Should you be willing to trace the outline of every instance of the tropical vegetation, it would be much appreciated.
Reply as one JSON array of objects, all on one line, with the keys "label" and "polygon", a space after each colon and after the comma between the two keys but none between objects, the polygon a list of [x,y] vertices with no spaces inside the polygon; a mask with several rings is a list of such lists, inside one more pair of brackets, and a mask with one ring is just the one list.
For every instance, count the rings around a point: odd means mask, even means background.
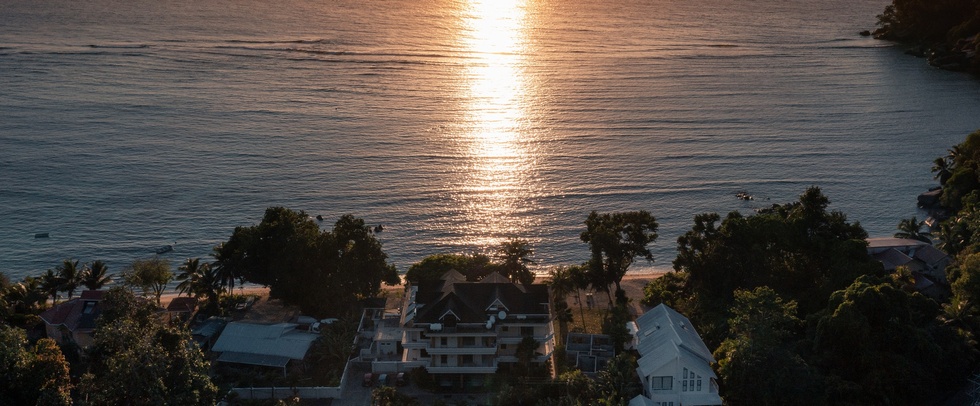
[{"label": "tropical vegetation", "polygon": [[980,31],[980,6],[973,0],[893,0],[878,17],[878,27],[873,34],[877,38],[913,44],[918,48],[913,53],[929,57],[930,63],[948,69],[969,71],[975,74],[980,73],[980,59],[977,55],[979,42],[977,35]]},{"label": "tropical vegetation", "polygon": [[354,309],[358,299],[378,295],[382,282],[392,285],[399,283],[400,279],[394,266],[389,263],[380,243],[362,220],[350,215],[343,215],[330,231],[321,231],[316,222],[303,212],[280,207],[266,209],[264,217],[258,225],[247,227],[237,227],[228,241],[215,248],[216,267],[222,271],[248,282],[269,286],[270,296],[299,307],[305,313],[319,317],[336,316],[345,309]]}]

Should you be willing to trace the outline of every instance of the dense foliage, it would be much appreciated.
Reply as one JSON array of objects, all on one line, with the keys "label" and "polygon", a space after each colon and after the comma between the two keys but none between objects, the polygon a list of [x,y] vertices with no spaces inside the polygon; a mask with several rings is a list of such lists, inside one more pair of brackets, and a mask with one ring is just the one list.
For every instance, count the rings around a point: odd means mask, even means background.
[{"label": "dense foliage", "polygon": [[512,239],[499,244],[492,256],[481,253],[459,254],[436,254],[428,256],[410,267],[404,276],[406,280],[417,282],[440,279],[447,271],[454,270],[465,276],[468,281],[477,281],[492,273],[497,272],[516,283],[527,284],[533,283],[535,277],[528,265],[535,262],[530,258],[534,253],[528,241],[519,239]]},{"label": "dense foliage", "polygon": [[[810,188],[794,203],[773,206],[749,217],[733,212],[723,220],[716,214],[697,215],[693,229],[678,239],[678,256],[674,263],[676,272],[652,282],[646,289],[645,304],[667,303],[689,316],[697,324],[710,348],[714,348],[723,393],[730,404],[919,404],[932,402],[958,387],[976,355],[970,344],[970,334],[946,321],[938,303],[916,292],[907,270],[900,269],[893,275],[885,275],[880,264],[867,255],[864,229],[840,213],[827,211],[829,200],[816,188]],[[910,219],[908,232],[919,223]]]},{"label": "dense foliage", "polygon": [[69,375],[69,365],[57,344],[51,339],[42,339],[32,346],[28,341],[24,330],[0,325],[0,405],[71,405],[70,392],[72,388]]},{"label": "dense foliage", "polygon": [[156,299],[157,304],[159,304],[161,295],[166,289],[173,277],[171,270],[171,265],[168,260],[158,257],[136,260],[134,260],[130,267],[123,271],[122,278],[125,285],[140,289],[145,297],[152,294]]},{"label": "dense foliage", "polygon": [[[753,216],[732,212],[718,225],[720,218],[716,213],[696,215],[694,227],[678,239],[678,255],[673,265],[680,275],[659,279],[647,291],[653,294],[645,299],[647,305],[656,305],[662,300],[696,319],[708,345],[718,345],[727,335],[727,321],[736,290],[751,290],[765,285],[783,297],[797,303],[802,314],[809,314],[823,307],[832,292],[845,288],[859,275],[882,273],[881,265],[866,254],[866,233],[859,224],[847,222],[845,214],[827,211],[828,200],[817,187],[806,189],[797,202],[773,206]],[[668,289],[664,287],[669,284],[675,285]]]},{"label": "dense foliage", "polygon": [[360,298],[374,296],[379,292],[381,283],[396,284],[400,281],[395,267],[387,262],[387,255],[382,251],[381,244],[362,220],[349,215],[342,216],[330,231],[320,231],[317,224],[302,211],[295,211],[280,207],[266,209],[264,217],[260,224],[249,227],[237,227],[227,242],[215,248],[216,267],[223,273],[229,273],[248,281],[269,286],[271,296],[300,307],[306,313],[318,316],[339,315],[349,308]]},{"label": "dense foliage", "polygon": [[607,213],[599,214],[593,210],[585,222],[586,228],[580,235],[581,240],[589,244],[591,256],[588,265],[588,273],[591,285],[598,290],[609,292],[609,285],[615,284],[617,293],[621,291],[620,282],[635,259],[639,257],[651,262],[655,259],[647,246],[656,240],[658,224],[653,216],[646,211]]},{"label": "dense foliage", "polygon": [[208,374],[209,364],[186,330],[164,323],[154,305],[136,297],[127,290],[116,288],[107,293],[103,303],[105,310],[98,320],[94,344],[86,350],[87,368],[79,384],[79,403],[85,405],[213,405],[217,402],[218,389],[211,381]]},{"label": "dense foliage", "polygon": [[465,276],[468,281],[478,281],[488,274],[501,271],[501,265],[493,262],[489,256],[481,253],[474,253],[470,254],[436,254],[428,256],[410,267],[405,274],[405,279],[410,281],[417,282],[440,279],[448,270],[455,270]]},{"label": "dense foliage", "polygon": [[980,58],[976,57],[979,44],[976,35],[980,30],[980,2],[973,0],[893,0],[878,17],[878,28],[874,33],[876,38],[921,44],[931,48],[930,63],[952,69],[969,70],[976,74],[980,72]]}]

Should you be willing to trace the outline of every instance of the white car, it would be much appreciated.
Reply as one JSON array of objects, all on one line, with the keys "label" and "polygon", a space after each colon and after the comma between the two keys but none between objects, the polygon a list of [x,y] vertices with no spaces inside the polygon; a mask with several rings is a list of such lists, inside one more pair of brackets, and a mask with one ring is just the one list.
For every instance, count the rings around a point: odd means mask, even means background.
[{"label": "white car", "polygon": [[310,327],[310,331],[314,333],[318,333],[321,331],[321,327],[332,324],[339,320],[336,318],[326,318],[314,323]]}]

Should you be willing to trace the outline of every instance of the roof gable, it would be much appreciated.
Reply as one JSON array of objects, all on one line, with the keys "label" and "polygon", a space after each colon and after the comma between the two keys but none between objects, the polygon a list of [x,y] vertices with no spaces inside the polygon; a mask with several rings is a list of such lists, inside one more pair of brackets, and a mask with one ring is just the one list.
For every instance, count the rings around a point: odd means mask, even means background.
[{"label": "roof gable", "polygon": [[103,299],[106,291],[100,291],[86,290],[78,297],[54,306],[48,309],[39,315],[47,324],[55,326],[59,325],[63,325],[70,331],[76,331],[82,329],[87,330],[94,329],[95,325],[95,319],[101,314],[102,310],[101,302]]},{"label": "roof gable", "polygon": [[417,312],[413,320],[422,323],[439,323],[449,310],[463,323],[485,323],[489,314],[495,314],[501,310],[516,314],[539,315],[549,315],[547,285],[537,284],[521,286],[508,281],[499,283],[486,278],[478,282],[443,280],[419,284],[415,297],[415,308]]},{"label": "roof gable", "polygon": [[644,314],[636,320],[637,326],[637,346],[641,356],[645,356],[645,352],[661,346],[668,341],[672,342],[678,347],[683,347],[709,364],[715,361],[711,353],[694,328],[689,319],[664,304],[660,304]]}]

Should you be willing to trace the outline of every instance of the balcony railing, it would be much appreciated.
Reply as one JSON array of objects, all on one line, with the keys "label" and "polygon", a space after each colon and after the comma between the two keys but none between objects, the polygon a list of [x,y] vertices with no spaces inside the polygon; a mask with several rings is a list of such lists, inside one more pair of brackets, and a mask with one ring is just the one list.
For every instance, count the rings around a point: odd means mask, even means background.
[{"label": "balcony railing", "polygon": [[496,354],[497,350],[496,346],[491,347],[475,346],[468,347],[432,347],[426,348],[427,352],[431,354],[463,354],[486,355]]},{"label": "balcony railing", "polygon": [[462,364],[457,366],[427,366],[426,370],[431,373],[495,373],[497,369],[496,361],[492,363],[479,364],[471,363]]}]

